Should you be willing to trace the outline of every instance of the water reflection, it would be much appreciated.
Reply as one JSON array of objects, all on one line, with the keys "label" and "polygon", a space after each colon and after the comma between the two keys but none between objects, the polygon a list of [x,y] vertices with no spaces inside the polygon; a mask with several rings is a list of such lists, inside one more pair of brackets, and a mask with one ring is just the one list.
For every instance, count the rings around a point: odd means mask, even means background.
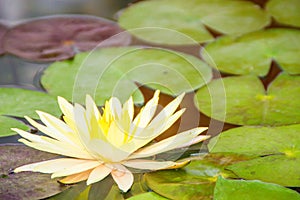
[{"label": "water reflection", "polygon": [[37,89],[42,90],[42,87],[40,85],[40,76],[44,68],[45,69],[49,64],[47,63],[35,63],[29,62],[11,55],[0,56],[0,85],[7,86],[12,86],[25,88],[30,89]]},{"label": "water reflection", "polygon": [[113,18],[114,14],[119,10],[134,0],[0,0],[0,18],[3,20],[14,21],[21,20],[26,18],[57,14],[88,14],[103,17],[109,18]]}]

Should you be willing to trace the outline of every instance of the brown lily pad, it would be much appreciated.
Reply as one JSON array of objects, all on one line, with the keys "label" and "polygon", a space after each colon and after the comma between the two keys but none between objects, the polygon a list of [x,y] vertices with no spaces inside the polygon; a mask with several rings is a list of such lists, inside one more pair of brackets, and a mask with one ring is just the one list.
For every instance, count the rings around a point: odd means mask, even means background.
[{"label": "brown lily pad", "polygon": [[121,28],[114,22],[104,19],[96,17],[71,15],[65,15],[61,16],[54,16],[46,17],[30,20],[16,26],[8,31],[4,43],[4,49],[8,52],[23,58],[36,61],[52,61],[68,59],[72,57],[79,52],[91,50],[96,47],[119,46],[125,46],[129,44],[131,40],[130,34],[123,33]]},{"label": "brown lily pad", "polygon": [[56,155],[35,150],[31,148],[27,147],[23,145],[0,145],[0,199],[18,200],[22,199],[23,200],[40,199],[48,197],[57,194],[68,187],[63,186],[53,179],[51,179],[49,174],[44,174],[31,172],[11,173],[12,169],[22,165],[41,161],[50,159],[56,157]]},{"label": "brown lily pad", "polygon": [[0,55],[3,54],[4,54],[3,43],[3,39],[5,34],[7,30],[7,27],[2,24],[0,24]]}]

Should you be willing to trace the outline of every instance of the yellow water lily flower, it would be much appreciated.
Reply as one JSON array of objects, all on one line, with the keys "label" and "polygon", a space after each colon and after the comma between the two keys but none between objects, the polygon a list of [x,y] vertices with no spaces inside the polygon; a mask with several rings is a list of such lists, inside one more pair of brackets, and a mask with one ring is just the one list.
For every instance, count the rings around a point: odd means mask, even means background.
[{"label": "yellow water lily flower", "polygon": [[176,111],[184,95],[180,95],[170,103],[159,113],[155,115],[156,109],[158,105],[159,91],[156,91],[153,98],[143,107],[138,115],[134,119],[134,105],[132,97],[122,105],[118,99],[113,97],[106,103],[101,114],[91,96],[86,96],[86,108],[78,104],[73,105],[63,98],[58,96],[58,102],[63,114],[63,121],[49,114],[40,111],[36,111],[44,125],[40,124],[28,117],[25,117],[31,125],[32,125],[48,136],[35,135],[19,129],[12,129],[23,137],[19,141],[30,147],[43,151],[62,155],[66,157],[26,165],[16,168],[13,172],[29,171],[45,173],[52,173],[52,178],[61,177],[66,177],[59,181],[66,184],[87,180],[87,185],[100,181],[110,174],[111,174],[120,189],[125,192],[130,189],[134,181],[133,174],[125,167],[147,170],[156,170],[180,167],[187,163],[179,163],[171,161],[156,161],[148,158],[157,154],[174,149],[185,147],[204,140],[210,136],[198,135],[208,128],[197,128],[180,133],[156,143],[149,144],[152,140],[161,134],[171,126],[183,113],[184,109]]}]

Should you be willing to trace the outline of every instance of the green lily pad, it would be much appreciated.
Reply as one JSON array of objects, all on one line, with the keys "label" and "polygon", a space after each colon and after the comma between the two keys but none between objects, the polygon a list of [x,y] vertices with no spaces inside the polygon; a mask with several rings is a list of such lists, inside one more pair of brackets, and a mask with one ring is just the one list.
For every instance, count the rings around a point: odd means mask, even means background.
[{"label": "green lily pad", "polygon": [[292,157],[285,155],[272,155],[264,157],[261,157],[247,161],[234,164],[225,168],[231,171],[237,176],[241,178],[252,180],[260,180],[266,182],[274,183],[290,187],[300,187],[300,168],[299,170],[300,159],[299,152],[298,155],[294,157]]},{"label": "green lily pad", "polygon": [[211,199],[213,194],[213,190],[217,177],[221,174],[225,176],[234,176],[231,172],[224,169],[227,165],[249,159],[246,157],[242,156],[227,154],[211,154],[206,156],[200,160],[193,160],[190,164],[183,168],[176,170],[168,170],[153,172],[145,174],[145,179],[148,186],[151,190],[157,193],[162,196],[172,199]]},{"label": "green lily pad", "polygon": [[36,173],[30,172],[14,173],[10,173],[11,170],[17,167],[22,165],[36,162],[50,159],[54,158],[56,155],[35,150],[27,147],[23,145],[0,145],[0,172],[1,176],[0,187],[0,199],[24,199],[22,200],[40,199],[48,197],[58,193],[67,188],[60,184],[55,180],[50,178],[50,175],[46,174]]},{"label": "green lily pad", "polygon": [[194,44],[205,42],[213,40],[213,37],[205,27],[207,27],[223,34],[241,34],[261,29],[270,23],[270,16],[258,6],[248,1],[241,1],[229,0],[225,1],[221,0],[192,0],[188,1],[176,0],[153,0],[151,1],[144,1],[136,3],[130,6],[122,12],[119,21],[120,26],[124,28],[140,39],[154,43],[169,44],[173,45]]},{"label": "green lily pad", "polygon": [[[300,27],[300,11],[299,13],[300,7],[300,1],[296,0],[287,0],[283,1],[279,0],[269,0],[267,4],[266,5],[266,10],[274,17],[276,21],[282,24],[298,27]],[[284,11],[283,9],[284,7]]]},{"label": "green lily pad", "polygon": [[13,135],[18,134],[10,129],[13,128],[17,128],[25,130],[27,129],[28,130],[30,128],[23,123],[15,119],[9,117],[1,116],[0,117],[0,137],[10,136]]},{"label": "green lily pad", "polygon": [[202,52],[202,56],[205,61],[222,72],[239,75],[252,74],[263,76],[267,75],[271,65],[272,60],[275,60],[283,70],[290,74],[300,74],[300,59],[297,53],[300,51],[300,31],[292,29],[282,29],[268,29],[247,34],[239,37],[227,36],[222,37],[207,45]]},{"label": "green lily pad", "polygon": [[298,86],[300,83],[300,76],[291,76],[284,73],[281,73],[268,87],[267,91],[265,91],[263,84],[256,76],[251,75],[235,77],[228,77],[221,79],[214,80],[206,86],[198,90],[195,96],[195,103],[201,112],[215,119],[234,124],[245,125],[269,125],[274,126],[300,123],[300,115],[298,111],[300,108],[300,89]]},{"label": "green lily pad", "polygon": [[225,168],[234,173],[236,176],[247,179],[258,179],[267,182],[277,183],[277,184],[294,187],[300,186],[300,171],[299,167],[300,161],[300,140],[299,136],[300,128],[300,124],[293,125],[278,127],[242,127],[229,130],[222,133],[218,136],[212,139],[208,145],[210,152],[222,152],[242,154],[244,155],[261,156],[254,159],[249,160],[233,164]]},{"label": "green lily pad", "polygon": [[149,187],[155,192],[161,195],[170,199],[180,199],[184,200],[191,199],[211,199],[213,191],[214,185],[215,183],[206,178],[199,177],[187,174],[185,171],[181,170],[169,170],[167,171],[161,171],[153,173],[146,174],[146,181]]},{"label": "green lily pad", "polygon": [[4,45],[4,49],[8,52],[26,59],[37,61],[54,61],[67,59],[72,57],[79,52],[92,50],[97,47],[120,46],[127,46],[131,41],[131,36],[126,33],[119,34],[123,30],[114,22],[98,17],[74,15],[60,15],[56,16],[51,16],[33,19],[34,20],[29,20],[10,29],[5,36]]},{"label": "green lily pad", "polygon": [[239,200],[243,199],[252,200],[285,200],[283,199],[290,200],[299,200],[300,196],[297,192],[275,184],[270,183],[266,183],[259,181],[232,180],[225,179],[220,176],[218,179],[214,192],[214,200]]},{"label": "green lily pad", "polygon": [[297,150],[300,151],[300,139],[299,135],[300,129],[300,124],[295,124],[297,125],[293,125],[274,127],[241,127],[228,130],[224,132],[210,140],[208,147],[210,152],[213,153],[223,152],[230,153],[236,153],[246,155],[263,156],[277,154],[282,154]]},{"label": "green lily pad", "polygon": [[0,97],[1,101],[0,108],[0,114],[4,115],[9,115],[13,116],[22,117],[26,115],[34,118],[38,117],[35,111],[40,110],[58,116],[60,113],[56,98],[52,96],[42,92],[35,91],[17,88],[0,88]]},{"label": "green lily pad", "polygon": [[86,93],[95,96],[96,104],[101,105],[112,96],[118,97],[121,101],[125,101],[134,92],[134,99],[136,103],[143,103],[143,97],[135,82],[142,84],[154,89],[159,89],[164,93],[172,95],[177,95],[183,92],[187,92],[192,91],[206,84],[212,78],[212,70],[203,62],[195,57],[185,54],[173,51],[161,49],[140,47],[125,47],[121,48],[109,48],[103,49],[89,53],[80,53],[72,60],[57,62],[50,66],[44,73],[41,80],[43,86],[49,93],[56,96],[59,95],[76,102],[83,103]]},{"label": "green lily pad", "polygon": [[[46,199],[51,200],[60,200],[69,199],[80,200],[79,197],[84,197],[82,196],[87,194],[85,192],[91,188],[89,187],[87,187],[86,182],[82,181],[83,182],[69,186],[70,187],[60,193],[55,195],[48,198]],[[83,199],[89,199],[87,198],[80,198]]]},{"label": "green lily pad", "polygon": [[127,200],[167,200],[167,198],[161,196],[153,192],[149,192],[141,194],[128,198]]}]

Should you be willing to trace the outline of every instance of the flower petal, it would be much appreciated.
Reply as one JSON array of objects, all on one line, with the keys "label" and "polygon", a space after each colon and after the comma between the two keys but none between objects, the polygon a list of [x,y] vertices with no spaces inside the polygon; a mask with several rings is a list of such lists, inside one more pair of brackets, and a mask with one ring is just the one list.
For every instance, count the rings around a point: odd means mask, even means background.
[{"label": "flower petal", "polygon": [[108,167],[104,164],[103,164],[99,166],[92,170],[92,171],[89,176],[87,181],[87,185],[89,185],[93,183],[95,183],[102,180],[103,179],[111,173],[112,169],[113,168]]},{"label": "flower petal", "polygon": [[86,98],[86,113],[87,121],[89,129],[89,134],[91,139],[104,139],[105,137],[99,124],[99,121],[101,117],[100,113],[95,103],[91,97],[92,96],[87,95]]},{"label": "flower petal", "polygon": [[56,159],[39,162],[26,165],[24,165],[15,169],[14,172],[30,171],[34,172],[49,173],[55,173],[53,172],[64,170],[69,168],[75,165],[81,164],[86,162],[86,160],[77,159],[67,158],[58,158],[60,159]]},{"label": "flower petal", "polygon": [[198,127],[175,135],[159,142],[148,146],[139,150],[131,155],[128,159],[139,158],[152,156],[160,153],[174,149],[186,144],[196,137],[201,133],[206,130],[208,128],[204,128]]},{"label": "flower petal", "polygon": [[176,147],[177,148],[182,148],[190,146],[194,144],[196,144],[205,140],[206,140],[212,136],[208,135],[201,135],[199,136],[198,136],[194,138],[190,141],[180,146]]},{"label": "flower petal", "polygon": [[76,127],[79,134],[81,140],[84,144],[86,147],[86,143],[90,140],[90,135],[88,123],[87,118],[85,113],[85,109],[80,105],[79,104],[75,104],[74,109],[74,120],[76,124]]},{"label": "flower petal", "polygon": [[141,130],[147,126],[150,121],[153,117],[156,111],[157,106],[159,98],[159,95],[160,91],[158,90],[156,90],[152,99],[147,102],[145,106],[141,109],[140,113],[136,116],[133,122],[134,126],[138,129]]},{"label": "flower petal", "polygon": [[[144,132],[136,138],[147,139],[150,141],[154,139],[158,136],[160,135],[174,124],[181,116],[184,113],[185,109],[182,109],[178,111],[177,112],[166,119],[165,120],[155,124],[155,127],[153,123],[152,125],[145,128]],[[145,144],[147,144],[146,142]]]},{"label": "flower petal", "polygon": [[86,171],[87,170],[92,169],[100,165],[102,165],[102,162],[96,161],[87,160],[87,161],[72,166],[67,169],[64,169],[56,172],[52,174],[51,178],[62,177],[62,176],[66,176],[70,175],[75,174]]},{"label": "flower petal", "polygon": [[118,162],[127,158],[131,153],[130,151],[126,151],[108,142],[102,140],[98,140],[94,139],[95,140],[91,140],[89,144],[88,143],[89,149],[97,154],[96,156],[101,158],[103,161],[110,162]]},{"label": "flower petal", "polygon": [[77,150],[74,146],[70,146],[67,144],[62,143],[58,141],[53,143],[51,142],[42,142],[44,143],[31,142],[24,139],[19,139],[18,141],[23,143],[26,145],[35,149],[51,153],[67,156],[76,158],[89,159],[93,159],[93,158],[88,152],[78,149]]},{"label": "flower petal", "polygon": [[[114,118],[115,119],[119,119],[121,117],[122,107],[121,103],[118,98],[114,97],[111,97],[109,100],[109,108],[108,108],[111,114]],[[105,109],[107,109],[106,107]]]},{"label": "flower petal", "polygon": [[124,192],[126,192],[130,189],[132,185],[134,180],[134,176],[133,175],[127,168],[120,164],[114,164],[115,169],[111,172],[113,178],[117,184],[119,188],[120,189]]},{"label": "flower petal", "polygon": [[158,170],[167,168],[171,167],[176,166],[177,163],[172,161],[156,161],[150,160],[136,159],[134,160],[129,160],[122,163],[123,164],[128,167],[139,169],[150,170]]},{"label": "flower petal", "polygon": [[120,147],[123,143],[124,144],[128,136],[123,132],[126,130],[122,130],[122,127],[115,122],[117,121],[113,121],[110,125],[107,135],[107,139],[109,143],[116,147]]},{"label": "flower petal", "polygon": [[90,172],[91,174],[92,169],[82,172],[76,174],[70,175],[58,181],[64,184],[70,184],[75,183],[86,180],[88,179]]},{"label": "flower petal", "polygon": [[74,118],[73,115],[74,117],[73,105],[68,102],[67,100],[62,97],[58,96],[57,99],[58,97],[58,103],[61,110],[65,116],[72,119]]},{"label": "flower petal", "polygon": [[157,116],[153,119],[149,125],[150,126],[156,126],[154,125],[162,121],[165,121],[165,119],[169,118],[176,110],[180,104],[185,94],[183,93],[177,97],[166,106]]},{"label": "flower petal", "polygon": [[124,103],[122,111],[122,117],[126,117],[123,115],[128,115],[128,116],[131,122],[133,120],[134,112],[134,105],[132,96]]},{"label": "flower petal", "polygon": [[[19,129],[14,128],[11,130],[15,131],[25,139],[21,139],[17,140],[33,148],[43,151],[67,156],[72,157],[88,159],[92,159],[93,158],[89,153],[84,150],[72,145],[43,136],[35,135]],[[33,142],[29,142],[28,140],[32,141]]]},{"label": "flower petal", "polygon": [[61,141],[64,142],[75,145],[81,145],[78,139],[71,128],[60,120],[59,119],[55,119],[51,124],[55,125],[55,127],[51,125],[49,126],[46,125],[46,126],[40,124],[30,118],[26,116],[25,117],[25,118],[31,125],[35,127],[42,132],[47,135],[53,138]]}]

